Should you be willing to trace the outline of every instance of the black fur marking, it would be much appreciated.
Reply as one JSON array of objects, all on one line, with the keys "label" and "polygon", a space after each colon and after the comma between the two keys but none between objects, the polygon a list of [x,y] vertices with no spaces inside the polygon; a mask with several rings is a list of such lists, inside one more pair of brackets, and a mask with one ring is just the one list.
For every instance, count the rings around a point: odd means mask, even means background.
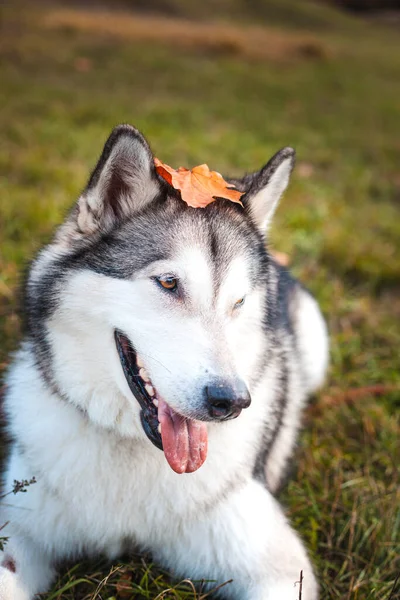
[{"label": "black fur marking", "polygon": [[265,469],[267,461],[267,458],[282,424],[283,415],[288,401],[288,371],[286,363],[286,357],[281,354],[280,361],[280,368],[281,370],[278,384],[279,388],[275,404],[274,410],[272,414],[273,422],[273,428],[266,427],[261,444],[261,448],[256,458],[255,464],[253,468],[253,477],[266,485],[266,478]]},{"label": "black fur marking", "polygon": [[219,249],[218,244],[218,240],[217,235],[212,230],[210,233],[210,250],[212,259],[214,263],[216,263],[218,255]]},{"label": "black fur marking", "polygon": [[[286,269],[270,259],[270,267],[277,280],[276,294],[269,294],[267,298],[266,323],[267,334],[270,338],[274,338],[270,345],[274,348],[281,348],[279,338],[281,334],[294,345],[294,336],[293,325],[290,313],[290,298],[298,287],[298,282],[290,275]],[[281,349],[278,356],[268,356],[262,366],[261,373],[266,367],[268,360],[277,360],[276,370],[280,373],[278,385],[278,392],[272,416],[273,424],[267,423],[253,470],[254,478],[266,484],[265,469],[267,459],[282,424],[284,414],[288,401],[288,383],[289,379],[288,358]]]},{"label": "black fur marking", "polygon": [[272,259],[270,259],[277,278],[278,278],[277,293],[275,301],[275,309],[269,312],[267,324],[270,329],[275,330],[279,328],[282,328],[292,335],[293,333],[293,325],[290,310],[290,298],[299,286],[298,281],[293,278],[286,268],[280,265]]}]

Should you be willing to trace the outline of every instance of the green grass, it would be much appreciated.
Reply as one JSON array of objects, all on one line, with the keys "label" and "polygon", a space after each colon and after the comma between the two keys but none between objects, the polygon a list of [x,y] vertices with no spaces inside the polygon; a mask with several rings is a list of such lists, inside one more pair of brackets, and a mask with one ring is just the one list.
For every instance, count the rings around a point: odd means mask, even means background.
[{"label": "green grass", "polygon": [[[2,30],[0,47],[2,106],[0,114],[0,365],[4,366],[20,338],[20,321],[16,311],[19,275],[37,248],[44,242],[79,193],[110,129],[118,122],[132,122],[146,134],[158,156],[173,166],[206,163],[219,172],[237,174],[260,167],[280,146],[291,145],[297,149],[299,162],[292,184],[279,209],[272,234],[272,246],[291,255],[294,271],[318,297],[329,323],[332,340],[332,364],[328,384],[308,412],[297,458],[297,472],[282,495],[291,519],[305,539],[317,567],[323,600],[387,600],[400,569],[399,418],[400,279],[399,148],[400,47],[393,32],[343,16],[330,8],[286,1],[269,5],[279,12],[264,17],[286,40],[293,30],[311,31],[321,50],[316,56],[279,56],[273,61],[250,59],[236,50],[221,52],[200,45],[184,51],[173,44],[151,44],[111,35],[79,32],[72,25],[58,30],[44,28],[45,8],[2,8]],[[45,599],[86,600],[97,598],[196,598],[189,582],[177,585],[147,559],[138,557],[114,565],[87,563],[65,568],[54,590]],[[339,394],[362,387],[368,389],[346,400]],[[383,388],[378,398],[367,388],[380,384]],[[132,593],[121,591],[121,576]],[[177,10],[177,15],[205,18]],[[306,9],[312,16],[300,18]]]}]

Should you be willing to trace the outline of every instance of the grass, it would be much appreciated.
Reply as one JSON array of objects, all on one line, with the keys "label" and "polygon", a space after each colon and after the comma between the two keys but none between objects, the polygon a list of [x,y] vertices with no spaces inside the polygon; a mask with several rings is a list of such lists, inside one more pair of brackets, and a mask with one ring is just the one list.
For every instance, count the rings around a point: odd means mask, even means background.
[{"label": "grass", "polygon": [[[331,333],[332,365],[327,386],[310,407],[299,446],[296,473],[281,497],[296,528],[301,532],[317,566],[322,598],[333,600],[388,600],[400,569],[399,393],[400,301],[399,137],[400,57],[398,40],[393,31],[347,17],[331,8],[290,1],[265,3],[256,28],[269,50],[249,51],[255,16],[236,0],[226,0],[211,14],[217,20],[204,28],[208,3],[174,3],[164,35],[146,36],[133,15],[114,14],[114,22],[126,24],[107,31],[100,24],[105,14],[96,10],[92,24],[85,13],[72,7],[19,4],[1,8],[2,29],[0,46],[2,101],[0,117],[0,363],[3,368],[21,336],[17,305],[19,275],[34,252],[49,236],[83,186],[111,127],[119,122],[131,122],[144,131],[158,156],[169,164],[190,166],[206,161],[214,170],[235,175],[261,166],[280,146],[293,145],[299,154],[292,185],[277,214],[270,244],[291,256],[293,270],[316,294],[326,315]],[[175,583],[147,557],[134,557],[111,566],[103,561],[66,566],[47,600],[77,600],[125,598],[201,598],[189,582]],[[182,26],[183,18],[189,19],[184,44],[167,32]],[[140,14],[148,30],[162,18]],[[219,22],[225,11],[231,16],[229,25]],[[297,51],[309,43],[310,52]]]}]

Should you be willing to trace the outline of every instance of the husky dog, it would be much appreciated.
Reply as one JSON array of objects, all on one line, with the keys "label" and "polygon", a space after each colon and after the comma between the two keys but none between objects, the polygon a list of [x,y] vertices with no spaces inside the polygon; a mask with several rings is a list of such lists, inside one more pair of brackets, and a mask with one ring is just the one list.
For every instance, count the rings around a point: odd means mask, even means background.
[{"label": "husky dog", "polygon": [[0,558],[0,600],[29,600],[50,587],[59,560],[103,554],[113,559],[131,547],[145,550],[177,576],[208,580],[210,589],[232,578],[218,593],[232,600],[297,600],[299,592],[298,581],[303,570],[303,600],[315,600],[319,592],[307,553],[274,496],[284,477],[294,446],[307,396],[322,384],[327,364],[328,344],[325,324],[315,300],[265,250],[264,235],[294,165],[294,149],[284,147],[259,172],[231,182],[243,193],[243,206],[220,198],[203,209],[187,207],[176,190],[157,174],[151,150],[140,132],[125,124],[113,131],[83,193],[49,245],[41,250],[31,266],[25,289],[26,336],[8,373],[5,407],[12,444],[3,484],[5,492],[13,488],[14,482],[35,477],[38,482],[0,506],[1,534],[9,539]]}]

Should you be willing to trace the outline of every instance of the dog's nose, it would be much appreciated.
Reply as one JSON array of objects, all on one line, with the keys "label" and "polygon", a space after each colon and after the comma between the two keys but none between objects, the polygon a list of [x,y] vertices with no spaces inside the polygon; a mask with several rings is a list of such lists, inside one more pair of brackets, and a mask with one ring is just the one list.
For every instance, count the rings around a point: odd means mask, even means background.
[{"label": "dog's nose", "polygon": [[221,379],[212,382],[205,387],[205,395],[209,414],[213,419],[220,420],[225,420],[235,418],[240,414],[241,410],[248,407],[251,402],[249,391],[243,381],[239,380],[231,382]]}]

